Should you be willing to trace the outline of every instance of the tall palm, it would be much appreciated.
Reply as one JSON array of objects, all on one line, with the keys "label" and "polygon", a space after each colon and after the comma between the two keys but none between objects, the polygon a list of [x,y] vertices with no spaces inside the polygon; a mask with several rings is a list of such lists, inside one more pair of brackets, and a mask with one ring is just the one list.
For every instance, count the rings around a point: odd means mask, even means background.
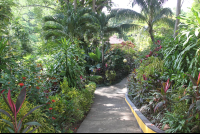
[{"label": "tall palm", "polygon": [[[105,70],[104,65],[105,67],[104,59],[104,55],[105,41],[108,41],[109,38],[112,34],[117,33],[118,33],[121,38],[123,34],[124,29],[125,30],[132,29],[138,27],[138,25],[132,24],[122,24],[115,26],[109,26],[109,20],[112,18],[116,17],[116,13],[118,12],[112,11],[111,13],[107,15],[103,12],[102,12],[98,14],[94,14],[94,15],[96,19],[95,24],[96,22],[99,26],[99,29],[98,30],[102,44],[102,63],[103,75],[105,74]],[[104,78],[105,80],[105,76],[103,76]]]},{"label": "tall palm", "polygon": [[167,24],[173,28],[175,23],[175,21],[168,17],[171,17],[173,13],[172,12],[170,8],[162,8],[162,3],[166,0],[133,0],[133,1],[132,5],[137,4],[141,9],[141,13],[139,13],[133,10],[129,9],[113,9],[118,12],[118,15],[116,15],[120,18],[125,17],[125,19],[131,19],[129,18],[136,19],[137,19],[141,21],[146,23],[148,26],[148,31],[152,41],[154,44],[155,38],[154,40],[153,28],[154,24],[161,22]]},{"label": "tall palm", "polygon": [[93,17],[88,13],[91,13],[91,9],[85,8],[80,9],[75,11],[72,7],[68,7],[70,8],[68,9],[63,12],[58,13],[53,16],[48,16],[44,17],[44,24],[43,28],[44,32],[44,36],[46,40],[55,39],[59,39],[63,37],[67,39],[71,39],[73,42],[74,38],[82,38],[85,32],[86,33],[88,30],[93,31],[91,30],[95,31],[96,27],[95,25],[91,23],[93,19]]},{"label": "tall palm", "polygon": [[[66,71],[65,77],[71,78],[72,77],[69,72],[70,72],[68,64],[68,49],[64,48],[66,47],[70,44],[74,43],[78,38],[83,38],[85,33],[86,33],[89,31],[95,31],[98,26],[94,26],[94,23],[93,25],[89,22],[92,22],[93,18],[89,13],[93,12],[92,11],[91,9],[84,8],[75,10],[72,6],[68,6],[68,9],[63,12],[57,13],[56,15],[52,16],[48,16],[44,17],[44,23],[45,21],[43,28],[44,32],[44,36],[46,40],[61,41],[62,39],[63,38],[68,40],[70,42],[66,43],[61,43],[65,45],[63,45],[65,55]],[[86,46],[84,43],[85,46],[82,46],[86,48]]]}]

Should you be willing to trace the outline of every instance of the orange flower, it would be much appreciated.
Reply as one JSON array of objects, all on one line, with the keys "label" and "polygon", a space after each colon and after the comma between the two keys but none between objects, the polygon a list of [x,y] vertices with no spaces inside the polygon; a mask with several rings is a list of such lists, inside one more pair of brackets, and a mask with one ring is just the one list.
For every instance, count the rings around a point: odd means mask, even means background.
[{"label": "orange flower", "polygon": [[49,110],[52,110],[54,108],[49,108]]},{"label": "orange flower", "polygon": [[55,102],[55,100],[52,100],[52,102]]},{"label": "orange flower", "polygon": [[40,89],[38,85],[36,88],[36,89]]},{"label": "orange flower", "polygon": [[26,81],[26,77],[22,77],[24,81],[25,79]]},{"label": "orange flower", "polygon": [[21,87],[25,85],[22,83],[17,84],[21,86]]},{"label": "orange flower", "polygon": [[10,84],[10,82],[7,83]]}]

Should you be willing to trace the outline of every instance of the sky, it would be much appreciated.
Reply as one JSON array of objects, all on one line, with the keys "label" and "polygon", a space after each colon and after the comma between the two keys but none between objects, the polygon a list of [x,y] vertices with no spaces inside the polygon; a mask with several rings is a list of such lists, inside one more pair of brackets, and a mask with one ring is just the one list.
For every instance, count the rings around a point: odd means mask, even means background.
[{"label": "sky", "polygon": [[[114,3],[115,5],[116,6],[111,9],[118,8],[128,8],[134,10],[138,12],[140,12],[140,8],[136,5],[132,8],[130,3],[129,5],[130,0],[112,0]],[[181,8],[186,12],[189,10],[188,7],[191,7],[193,0],[181,0],[182,4],[182,7]],[[176,9],[177,1],[178,0],[169,0],[162,6],[165,7],[170,7],[172,10],[175,6]],[[102,10],[106,12],[106,9]]]}]

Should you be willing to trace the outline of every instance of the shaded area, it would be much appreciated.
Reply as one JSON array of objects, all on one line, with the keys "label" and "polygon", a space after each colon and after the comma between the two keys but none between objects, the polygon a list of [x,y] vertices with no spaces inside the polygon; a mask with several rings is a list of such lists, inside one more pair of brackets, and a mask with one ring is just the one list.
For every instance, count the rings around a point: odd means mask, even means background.
[{"label": "shaded area", "polygon": [[97,88],[95,92],[95,97],[94,102],[89,113],[78,129],[77,133],[141,133],[141,131],[138,125],[136,120],[128,106],[125,101],[125,94],[127,90],[126,85],[126,78],[119,83],[113,86]]}]

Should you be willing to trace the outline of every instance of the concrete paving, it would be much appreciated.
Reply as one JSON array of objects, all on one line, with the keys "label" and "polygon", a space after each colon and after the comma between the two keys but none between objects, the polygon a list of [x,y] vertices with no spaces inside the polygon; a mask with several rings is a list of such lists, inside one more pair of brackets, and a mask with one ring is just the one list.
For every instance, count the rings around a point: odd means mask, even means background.
[{"label": "concrete paving", "polygon": [[119,83],[113,86],[105,87],[100,87],[96,89],[94,96],[95,96],[94,103],[93,103],[90,111],[80,126],[77,131],[77,133],[141,133],[141,131],[134,116],[131,111],[129,107],[125,101],[125,94],[127,90],[126,86],[127,78],[125,78]]}]

